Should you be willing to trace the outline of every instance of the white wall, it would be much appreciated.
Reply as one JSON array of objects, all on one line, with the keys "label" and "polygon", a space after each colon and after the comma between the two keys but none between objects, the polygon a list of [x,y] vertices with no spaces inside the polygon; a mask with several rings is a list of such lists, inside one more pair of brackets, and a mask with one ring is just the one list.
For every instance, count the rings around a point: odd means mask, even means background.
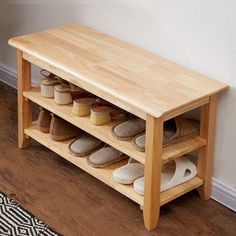
[{"label": "white wall", "polygon": [[235,139],[236,129],[236,11],[236,0],[206,0],[202,1],[190,0],[180,0],[176,1],[170,0],[107,0],[41,1],[9,1],[3,0],[7,3],[1,7],[5,14],[5,21],[0,25],[2,33],[0,41],[4,46],[0,52],[0,63],[10,68],[15,70],[15,50],[7,46],[7,41],[10,37],[30,32],[37,31],[53,26],[71,22],[80,22],[116,37],[140,46],[148,50],[198,71],[218,80],[225,82],[231,86],[231,90],[220,98],[217,122],[215,157],[215,165],[214,176],[229,186],[236,187],[236,143]]}]

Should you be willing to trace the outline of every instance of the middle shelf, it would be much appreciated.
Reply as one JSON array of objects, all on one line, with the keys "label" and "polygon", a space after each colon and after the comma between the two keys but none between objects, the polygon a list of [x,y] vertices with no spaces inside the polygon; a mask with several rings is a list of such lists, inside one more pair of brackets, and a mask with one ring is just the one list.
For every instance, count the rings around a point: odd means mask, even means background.
[{"label": "middle shelf", "polygon": [[[78,127],[91,134],[97,138],[108,144],[121,151],[127,155],[135,159],[141,163],[145,164],[145,153],[135,150],[132,146],[132,141],[121,141],[113,137],[112,132],[111,134],[112,127],[119,123],[119,121],[111,121],[110,123],[100,126],[96,126],[92,124],[89,120],[89,116],[81,117],[75,116],[72,112],[72,105],[58,105],[51,99],[45,98],[41,96],[39,87],[35,87],[30,90],[23,93],[24,97],[43,107],[53,113],[57,115]],[[200,148],[206,144],[206,140],[200,137],[198,137],[179,143],[174,144],[163,148],[162,158],[162,162],[165,163],[178,157]]]}]

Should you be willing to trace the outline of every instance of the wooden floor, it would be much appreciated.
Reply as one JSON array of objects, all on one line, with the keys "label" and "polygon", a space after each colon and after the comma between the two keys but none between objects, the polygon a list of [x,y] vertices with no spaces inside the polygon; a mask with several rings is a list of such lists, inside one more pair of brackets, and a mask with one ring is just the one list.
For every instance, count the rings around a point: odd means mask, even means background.
[{"label": "wooden floor", "polygon": [[8,195],[17,201],[26,209],[49,225],[58,232],[66,236],[90,236],[97,235],[110,236],[173,235],[216,235],[225,236],[236,235],[236,213],[226,208],[212,200],[206,202],[200,199],[195,191],[187,194],[161,208],[161,214],[158,229],[151,232],[146,231],[143,225],[142,212],[137,205],[130,200],[71,164],[39,144],[33,141],[30,147],[24,150],[17,149],[17,112],[16,91],[0,82],[0,190]]}]

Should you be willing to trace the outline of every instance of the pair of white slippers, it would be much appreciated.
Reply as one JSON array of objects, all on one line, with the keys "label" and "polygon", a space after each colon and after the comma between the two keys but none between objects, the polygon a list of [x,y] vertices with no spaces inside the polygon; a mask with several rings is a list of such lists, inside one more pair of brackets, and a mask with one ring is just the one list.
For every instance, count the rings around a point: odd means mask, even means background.
[{"label": "pair of white slippers", "polygon": [[[176,186],[180,184],[190,180],[197,175],[197,168],[195,164],[186,157],[180,157],[173,162],[163,165],[161,176],[161,192]],[[133,184],[135,192],[141,195],[144,195],[144,165],[131,158],[130,157],[128,164],[117,169],[113,173],[113,179],[121,184]]]}]

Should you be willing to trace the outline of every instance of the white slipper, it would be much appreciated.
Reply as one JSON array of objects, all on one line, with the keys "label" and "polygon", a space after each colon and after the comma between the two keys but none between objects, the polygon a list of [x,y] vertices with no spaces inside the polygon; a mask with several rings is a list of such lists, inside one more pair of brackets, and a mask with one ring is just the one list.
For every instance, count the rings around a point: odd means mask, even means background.
[{"label": "white slipper", "polygon": [[[181,157],[174,161],[173,164],[167,164],[165,168],[163,168],[161,175],[161,192],[171,188],[188,181],[195,177],[197,174],[197,168],[195,164],[187,158]],[[138,193],[142,195],[144,195],[144,177],[141,177],[134,182],[134,190]]]},{"label": "white slipper", "polygon": [[113,171],[113,179],[119,183],[124,184],[131,184],[137,179],[144,175],[144,165],[131,158],[130,157],[128,164],[117,169]]}]

